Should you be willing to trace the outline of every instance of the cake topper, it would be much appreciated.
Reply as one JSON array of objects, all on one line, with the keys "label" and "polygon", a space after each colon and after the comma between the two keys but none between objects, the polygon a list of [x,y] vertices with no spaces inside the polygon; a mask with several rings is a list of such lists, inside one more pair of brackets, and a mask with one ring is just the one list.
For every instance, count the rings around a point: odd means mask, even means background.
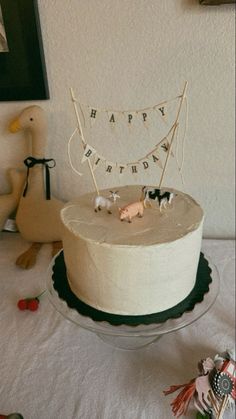
[{"label": "cake topper", "polygon": [[40,301],[42,297],[46,292],[46,290],[44,290],[38,295],[33,297],[29,297],[22,299],[18,300],[17,305],[18,309],[22,311],[28,310],[33,311],[37,311],[39,307]]},{"label": "cake topper", "polygon": [[216,419],[222,419],[225,411],[228,407],[232,407],[235,402],[236,396],[236,387],[235,362],[228,351],[227,351],[219,355],[217,354],[214,359],[208,358],[200,361],[198,365],[199,375],[197,378],[192,379],[189,383],[180,385],[175,385],[164,391],[164,394],[167,395],[181,389],[180,393],[171,404],[173,414],[178,418],[186,414],[191,400],[193,400],[195,406],[198,411],[197,418],[200,417],[203,419],[210,419],[214,417]]},{"label": "cake topper", "polygon": [[[97,181],[94,173],[97,167],[103,165],[107,174],[116,173],[120,175],[124,173],[136,174],[144,170],[150,169],[154,162],[162,170],[158,187],[160,190],[162,185],[164,177],[166,173],[170,156],[174,157],[173,148],[174,140],[178,135],[180,116],[184,101],[187,105],[186,95],[187,83],[186,81],[184,87],[182,94],[173,99],[152,106],[144,109],[134,110],[123,110],[118,111],[106,109],[100,109],[85,105],[81,106],[80,102],[75,97],[72,88],[70,90],[72,100],[77,121],[77,126],[70,138],[68,144],[68,154],[69,162],[73,171],[80,176],[82,173],[76,169],[72,163],[70,152],[71,142],[76,133],[79,135],[83,149],[83,154],[81,160],[82,165],[87,161],[95,189],[98,196],[100,195]],[[98,118],[99,114],[103,112],[109,116],[108,123],[113,126],[118,120],[115,115],[122,114],[127,116],[128,126],[131,127],[136,116],[140,117],[145,126],[151,114],[155,111],[157,114],[165,123],[166,109],[172,100],[178,100],[177,112],[173,123],[165,136],[153,147],[148,150],[145,155],[141,156],[138,160],[121,163],[113,161],[108,158],[103,156],[95,147],[87,143],[81,122],[83,117],[85,127],[85,117],[83,109],[89,109],[89,117],[92,126]],[[177,154],[177,139],[176,142],[176,161],[179,172],[181,175],[184,157],[184,151],[182,153],[182,163],[179,165]],[[163,199],[163,207],[170,201],[171,197],[166,195]],[[160,157],[160,152],[164,152],[165,156],[164,164],[163,166]],[[184,142],[186,130],[185,126],[183,137],[183,150],[184,150]],[[187,106],[186,108],[186,120],[187,118]],[[77,109],[77,102],[79,106]]]},{"label": "cake topper", "polygon": [[110,191],[111,195],[110,194],[108,198],[106,198],[100,195],[97,195],[94,200],[94,210],[95,212],[103,210],[102,209],[102,208],[106,208],[108,213],[111,214],[112,214],[111,208],[115,203],[118,198],[120,198],[119,194],[118,196],[118,191]]}]

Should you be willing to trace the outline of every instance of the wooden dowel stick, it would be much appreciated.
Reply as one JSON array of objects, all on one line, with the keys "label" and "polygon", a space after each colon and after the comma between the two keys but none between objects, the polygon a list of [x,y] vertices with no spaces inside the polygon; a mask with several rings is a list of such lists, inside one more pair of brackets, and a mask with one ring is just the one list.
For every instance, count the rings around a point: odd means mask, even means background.
[{"label": "wooden dowel stick", "polygon": [[163,180],[166,170],[170,155],[171,155],[171,151],[174,138],[176,130],[179,124],[175,122],[174,127],[173,125],[173,130],[169,147],[167,155],[163,169],[159,184],[159,189],[161,188]]},{"label": "wooden dowel stick", "polygon": [[223,417],[228,401],[228,397],[230,396],[226,395],[225,395],[220,406],[218,414],[216,418],[217,419],[223,419]]},{"label": "wooden dowel stick", "polygon": [[[76,104],[76,100],[74,96],[73,90],[74,89],[70,88],[70,91],[73,104],[75,113],[77,119],[79,130],[81,135],[81,139],[83,144],[84,149],[86,146],[86,142],[84,136],[81,122],[80,117]],[[98,187],[92,166],[89,158],[87,161],[90,171],[94,185],[95,189],[96,189],[97,195],[99,195],[99,191]]]},{"label": "wooden dowel stick", "polygon": [[188,83],[186,80],[184,87],[183,92],[181,96],[180,104],[178,110],[175,122],[173,126],[173,131],[170,143],[169,148],[166,159],[163,169],[159,184],[159,189],[161,188],[163,180],[167,167],[167,166],[171,152],[173,142],[176,130],[179,124],[178,122],[181,110],[185,96]]},{"label": "wooden dowel stick", "polygon": [[218,407],[216,399],[212,390],[209,390],[209,395],[211,403],[216,414],[218,413],[219,407]]}]

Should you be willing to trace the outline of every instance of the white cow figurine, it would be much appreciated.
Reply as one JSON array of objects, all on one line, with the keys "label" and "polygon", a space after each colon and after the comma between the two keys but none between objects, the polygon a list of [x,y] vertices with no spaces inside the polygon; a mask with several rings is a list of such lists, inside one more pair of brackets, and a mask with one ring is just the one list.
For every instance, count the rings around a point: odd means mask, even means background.
[{"label": "white cow figurine", "polygon": [[160,211],[161,213],[163,208],[166,209],[167,205],[171,205],[173,198],[177,195],[172,192],[163,190],[159,188],[142,187],[142,197],[144,194],[144,206],[146,209],[148,203],[150,207],[150,204],[151,200],[156,201],[159,206]]},{"label": "white cow figurine", "polygon": [[104,197],[99,195],[95,197],[94,204],[94,210],[95,212],[100,211],[103,209],[101,208],[106,208],[108,213],[111,214],[112,214],[111,208],[115,203],[118,197],[119,198],[121,197],[118,195],[118,191],[112,192],[114,191],[110,191],[111,195],[107,198]]}]

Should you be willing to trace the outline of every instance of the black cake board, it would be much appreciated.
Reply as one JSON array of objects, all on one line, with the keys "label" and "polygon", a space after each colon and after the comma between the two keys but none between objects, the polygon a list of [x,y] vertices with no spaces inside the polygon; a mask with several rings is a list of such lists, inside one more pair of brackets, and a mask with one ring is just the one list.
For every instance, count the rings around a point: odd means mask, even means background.
[{"label": "black cake board", "polygon": [[193,289],[187,297],[175,306],[171,308],[161,312],[144,315],[121,315],[113,314],[96,309],[80,300],[71,290],[67,277],[66,266],[64,260],[63,249],[54,260],[53,271],[52,277],[54,289],[57,291],[59,298],[65,301],[69,308],[77,310],[82,315],[89,317],[95,321],[105,321],[113,325],[125,325],[136,326],[142,324],[150,325],[148,324],[163,323],[169,319],[181,317],[185,312],[192,311],[194,308],[195,304],[202,302],[205,294],[209,291],[209,286],[212,281],[211,272],[212,272],[207,260],[202,252],[200,255],[196,279],[195,285]]}]

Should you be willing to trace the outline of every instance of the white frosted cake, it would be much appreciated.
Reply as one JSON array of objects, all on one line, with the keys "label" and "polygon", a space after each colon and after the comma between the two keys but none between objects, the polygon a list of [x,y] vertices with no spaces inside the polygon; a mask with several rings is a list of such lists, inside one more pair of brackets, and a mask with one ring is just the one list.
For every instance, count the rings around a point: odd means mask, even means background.
[{"label": "white frosted cake", "polygon": [[[112,208],[112,215],[105,210],[94,212],[93,199],[95,194],[87,194],[65,205],[61,212],[61,218],[64,226],[63,237],[63,246],[67,277],[72,291],[81,301],[96,309],[109,313],[121,315],[144,315],[161,312],[173,307],[186,298],[194,287],[201,248],[203,217],[203,211],[196,201],[188,195],[172,189],[167,189],[175,194],[172,201],[161,213],[155,201],[151,208],[145,208],[143,218],[136,217],[132,219],[132,223],[120,220],[118,208],[140,199],[142,186],[126,186],[118,188],[120,198]],[[100,193],[105,197],[109,196],[109,190],[105,190]]]}]

